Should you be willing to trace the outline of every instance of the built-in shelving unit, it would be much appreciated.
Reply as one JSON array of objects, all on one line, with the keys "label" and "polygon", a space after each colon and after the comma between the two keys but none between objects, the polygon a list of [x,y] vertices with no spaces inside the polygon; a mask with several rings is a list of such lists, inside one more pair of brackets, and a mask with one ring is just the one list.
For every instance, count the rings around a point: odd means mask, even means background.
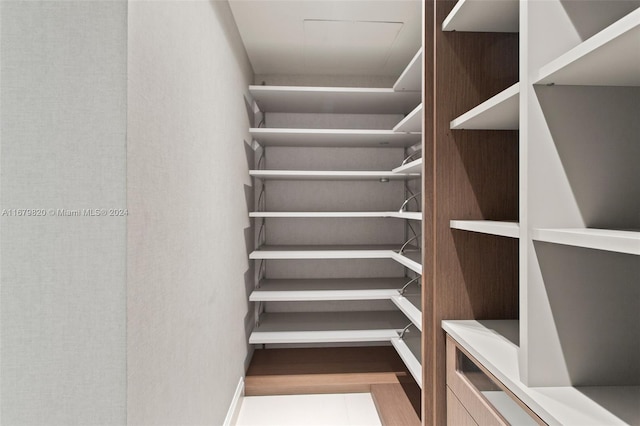
[{"label": "built-in shelving unit", "polygon": [[[520,293],[518,285],[521,205],[519,173],[521,144],[519,138],[523,83],[519,79],[523,65],[519,63],[519,51],[527,43],[520,31],[522,0],[426,0],[428,26],[426,42],[430,46],[432,70],[425,75],[427,85],[423,102],[431,115],[424,118],[433,128],[425,136],[424,150],[429,156],[429,161],[423,165],[423,188],[425,195],[423,231],[426,235],[424,247],[426,267],[422,283],[430,309],[422,312],[427,324],[439,324],[442,318],[469,320],[479,317],[501,319],[518,318]],[[468,408],[447,380],[447,343],[444,333],[436,327],[425,327],[422,332],[429,365],[424,365],[423,410],[431,415],[424,424],[460,424],[472,414],[450,420],[448,414],[457,413],[448,402],[457,399],[462,410]],[[475,419],[477,424],[489,424],[486,419]]]},{"label": "built-in shelving unit", "polygon": [[406,326],[406,319],[403,314],[397,311],[368,311],[364,312],[322,312],[264,313],[260,316],[259,324],[250,335],[249,344],[296,344],[321,343],[389,342],[397,337],[399,332]]},{"label": "built-in shelving unit", "polygon": [[442,31],[486,32],[519,32],[519,9],[517,0],[459,0],[444,21],[442,25]]},{"label": "built-in shelving unit", "polygon": [[402,180],[410,178],[419,178],[419,174],[396,173],[389,171],[334,171],[332,170],[322,171],[284,170],[250,170],[250,175],[255,178],[277,180],[379,180],[383,181],[394,180]]},{"label": "built-in shelving unit", "polygon": [[423,107],[421,103],[410,113],[401,121],[393,128],[393,132],[404,133],[416,133],[420,136],[422,129],[422,125]]},{"label": "built-in shelving unit", "polygon": [[[415,341],[418,332],[402,332],[409,324],[421,330],[420,298],[404,288],[415,283],[422,268],[419,248],[408,244],[357,244],[357,238],[350,244],[319,245],[271,244],[270,239],[296,240],[289,235],[285,237],[273,230],[274,220],[296,220],[310,224],[328,219],[337,223],[347,221],[363,224],[362,219],[378,224],[376,220],[388,218],[405,220],[405,233],[394,240],[408,239],[407,232],[417,233],[409,221],[422,221],[421,211],[405,211],[406,205],[421,188],[413,182],[422,175],[422,158],[382,171],[367,170],[360,166],[349,171],[325,162],[318,170],[297,169],[281,166],[270,169],[274,149],[287,150],[312,149],[315,156],[324,154],[318,150],[347,150],[338,152],[350,155],[348,150],[383,149],[387,153],[411,159],[418,155],[422,136],[422,109],[421,105],[422,57],[419,51],[392,89],[274,86],[251,86],[250,91],[263,118],[260,123],[270,123],[269,113],[279,113],[276,122],[286,121],[286,114],[319,114],[318,122],[332,122],[326,115],[345,114],[359,114],[350,118],[356,120],[362,114],[392,114],[406,117],[391,130],[369,129],[261,127],[250,129],[258,167],[249,173],[257,181],[256,194],[258,209],[249,215],[256,220],[256,248],[248,257],[256,262],[256,285],[248,300],[255,303],[257,322],[249,340],[251,344],[277,345],[366,343],[371,344],[393,344],[418,383],[422,382],[420,364],[420,340]],[[385,198],[390,198],[389,188],[404,189],[403,199],[407,200],[398,211],[364,209],[343,211],[344,207],[338,203],[339,209],[323,211],[302,209],[275,211],[269,209],[269,197],[275,189],[266,189],[272,185],[303,185],[305,181],[343,181],[355,186],[361,181],[392,182],[380,188],[386,192]],[[405,276],[363,277],[291,277],[289,270],[298,268],[296,262],[339,262],[344,260],[387,262],[397,274],[403,271]],[[323,311],[322,303],[387,303],[386,310],[354,308]],[[284,303],[318,304],[309,312],[291,312],[277,310]],[[285,276],[271,276],[277,268],[265,266],[272,261],[291,262],[291,268],[285,268]],[[326,203],[327,208],[334,202],[331,196]],[[289,151],[275,151],[277,156]],[[321,193],[326,197],[329,193],[323,189]],[[379,232],[375,227],[369,233]],[[289,159],[280,157],[277,161]]]},{"label": "built-in shelving unit", "polygon": [[640,86],[640,49],[638,49],[638,39],[640,39],[640,9],[637,9],[556,59],[541,67],[532,80],[537,84],[611,86]]},{"label": "built-in shelving unit", "polygon": [[[443,221],[434,220],[434,278],[424,280],[435,300],[436,318],[459,319],[442,321],[442,327],[455,343],[502,391],[481,391],[491,412],[510,412],[517,404],[532,411],[519,411],[550,424],[640,424],[640,367],[639,264],[640,244],[639,187],[630,182],[640,181],[637,165],[640,106],[640,1],[476,1],[433,2],[435,15],[434,46],[434,141],[424,149],[433,149],[434,216],[448,219],[450,229],[491,235],[486,237],[451,231],[453,245],[439,227]],[[425,408],[434,412],[433,424],[446,424],[448,404],[443,394],[457,390],[425,369],[425,389],[430,386],[434,396],[425,398]],[[438,334],[432,336],[436,371],[440,369],[443,352]],[[485,186],[503,166],[516,171],[511,178]],[[487,172],[483,167],[511,149],[518,150],[496,163]],[[496,201],[517,183],[518,196]],[[458,218],[506,218],[514,221],[458,220]],[[517,210],[498,210],[511,201],[518,201]],[[477,278],[493,265],[498,265],[485,280]],[[471,36],[439,31],[486,32]],[[512,248],[502,253],[492,249],[500,244]],[[503,318],[492,322],[475,318]],[[484,266],[472,268],[476,259]],[[491,281],[505,283],[498,289]],[[459,400],[464,409],[472,406]]]},{"label": "built-in shelving unit", "polygon": [[295,146],[318,147],[406,147],[414,145],[420,141],[420,133],[399,133],[392,130],[370,130],[348,129],[292,129],[270,128],[251,128],[250,132],[255,142],[263,146]]},{"label": "built-in shelving unit", "polygon": [[519,224],[515,222],[507,222],[483,220],[476,221],[458,220],[452,220],[450,223],[450,228],[455,229],[469,231],[493,235],[515,238],[519,238]]},{"label": "built-in shelving unit", "polygon": [[573,246],[637,255],[640,255],[640,231],[630,231],[584,228],[576,228],[574,229],[534,229],[532,235],[532,239],[540,241]]},{"label": "built-in shelving unit", "polygon": [[[637,409],[637,402],[640,398],[640,386],[564,387],[529,387],[523,384],[520,373],[518,361],[519,324],[516,320],[468,321],[443,321],[442,327],[450,336],[494,376],[549,425],[603,424],[610,425],[636,424],[640,423],[640,413]],[[607,401],[616,405],[612,410],[601,404],[598,401]]]},{"label": "built-in shelving unit", "polygon": [[248,89],[261,111],[276,112],[310,113],[353,114],[409,114],[420,101],[420,87],[406,91],[399,91],[388,88],[317,87],[297,86],[269,86],[251,85]]},{"label": "built-in shelving unit", "polygon": [[[421,296],[414,294],[422,270],[420,249],[418,229],[413,222],[422,220],[422,212],[418,211],[422,162],[418,156],[422,139],[422,55],[420,50],[391,89],[282,86],[250,86],[258,126],[251,129],[256,168],[248,173],[255,179],[256,211],[249,213],[255,221],[256,248],[248,257],[255,262],[255,286],[249,297],[255,308],[256,323],[249,340],[251,344],[275,345],[356,344],[393,345],[418,383],[422,382],[420,363],[421,357],[419,331],[422,327]],[[376,164],[392,165],[386,171],[372,171],[362,166],[369,157]],[[346,122],[335,114],[349,114],[349,129],[338,128]],[[341,184],[354,192],[341,192],[332,181],[350,181]],[[289,193],[302,198],[287,207]],[[388,243],[358,244],[360,238]],[[397,235],[379,227],[386,222]],[[319,167],[315,170],[299,170],[309,164]],[[383,124],[378,123],[381,114],[389,114]],[[345,204],[365,207],[347,210]],[[333,223],[345,231],[336,233]],[[369,191],[371,202],[361,191]],[[341,244],[326,243],[333,238]]]},{"label": "built-in shelving unit", "polygon": [[519,83],[517,83],[484,102],[466,113],[451,121],[450,128],[455,130],[466,129],[497,130],[515,130],[519,129]]}]

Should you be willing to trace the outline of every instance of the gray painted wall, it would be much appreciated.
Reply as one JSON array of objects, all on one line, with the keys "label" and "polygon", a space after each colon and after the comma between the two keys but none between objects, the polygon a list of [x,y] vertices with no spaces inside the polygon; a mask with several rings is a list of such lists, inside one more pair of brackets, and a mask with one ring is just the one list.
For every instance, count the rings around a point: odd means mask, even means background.
[{"label": "gray painted wall", "polygon": [[0,189],[2,209],[43,209],[46,216],[32,217],[0,215],[1,248],[1,365],[1,423],[8,425],[53,425],[124,424],[126,420],[126,296],[125,285],[126,217],[64,216],[49,209],[113,209],[126,207],[126,113],[127,7],[125,1],[35,1],[31,2],[1,1],[0,5],[1,25],[1,137]]},{"label": "gray painted wall", "polygon": [[248,289],[254,277],[247,258],[254,239],[248,216],[252,193],[246,147],[249,123],[244,97],[253,75],[227,3],[222,1],[170,2],[130,1],[129,6],[128,162],[127,180],[129,214],[128,231],[128,320],[128,423],[134,425],[148,424],[221,425],[238,382],[243,373],[248,351],[246,329],[254,323],[248,310]]}]

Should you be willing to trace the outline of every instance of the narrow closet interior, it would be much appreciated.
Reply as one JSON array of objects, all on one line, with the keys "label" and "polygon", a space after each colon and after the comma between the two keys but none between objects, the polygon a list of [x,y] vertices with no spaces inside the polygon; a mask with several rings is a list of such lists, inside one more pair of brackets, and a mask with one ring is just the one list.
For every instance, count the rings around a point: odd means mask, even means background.
[{"label": "narrow closet interior", "polygon": [[[333,372],[364,373],[361,365],[384,363],[405,375],[400,380],[413,399],[413,410],[419,415],[422,383],[422,146],[423,106],[422,3],[418,1],[376,2],[302,2],[230,2],[256,75],[254,85],[249,87],[254,119],[250,132],[253,151],[254,210],[250,214],[255,232],[255,250],[248,256],[253,263],[255,285],[250,294],[255,319],[248,341],[255,349],[246,384],[248,392],[266,392],[257,389],[254,371],[280,365],[269,352],[293,361],[296,354],[308,360],[326,356],[342,366],[333,371],[322,365],[305,373]],[[271,36],[252,28],[257,15],[261,17],[261,24],[271,28],[282,24],[282,31],[302,37],[299,55],[292,45],[284,64],[264,59]],[[369,372],[385,372],[375,365]]]}]

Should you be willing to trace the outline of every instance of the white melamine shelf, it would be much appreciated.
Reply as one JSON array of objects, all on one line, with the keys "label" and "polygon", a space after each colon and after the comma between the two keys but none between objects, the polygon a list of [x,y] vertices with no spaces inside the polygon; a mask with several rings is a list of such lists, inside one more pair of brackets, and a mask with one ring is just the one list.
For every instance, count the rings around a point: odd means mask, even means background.
[{"label": "white melamine shelf", "polygon": [[422,174],[422,158],[418,158],[417,160],[414,160],[408,163],[398,167],[392,170],[393,173],[418,173]]},{"label": "white melamine shelf", "polygon": [[292,260],[297,259],[395,259],[394,255],[405,257],[397,254],[394,250],[400,249],[400,245],[347,245],[325,246],[296,246],[292,245],[284,246],[274,246],[264,245],[259,248],[250,254],[250,259],[288,259]]},{"label": "white melamine shelf", "polygon": [[252,292],[249,300],[253,302],[286,301],[323,301],[346,300],[389,300],[393,297],[398,296],[398,289],[401,289],[408,279],[402,276],[401,278],[368,278],[346,279],[265,279],[260,281],[259,287]]},{"label": "white melamine shelf", "polygon": [[506,32],[515,33],[519,32],[519,4],[518,0],[459,0],[444,21],[442,25],[442,31],[487,32]]},{"label": "white melamine shelf", "polygon": [[422,313],[419,307],[421,303],[421,294],[401,295],[397,293],[391,297],[391,301],[395,304],[420,331],[422,331]]},{"label": "white melamine shelf", "polygon": [[259,324],[250,335],[249,344],[288,344],[323,343],[380,342],[389,342],[394,338],[398,338],[398,332],[403,329],[406,324],[406,319],[400,311],[379,311],[351,312],[327,312],[265,313],[260,316]]},{"label": "white melamine shelf", "polygon": [[617,252],[635,255],[640,255],[640,231],[629,231],[586,228],[572,228],[568,229],[534,229],[531,237],[535,240],[559,244],[575,246],[600,250]]},{"label": "white melamine shelf", "polygon": [[394,215],[390,217],[394,217],[403,219],[418,220],[422,221],[422,212],[410,212],[406,211],[408,212],[394,212]]},{"label": "white melamine shelf", "polygon": [[[637,408],[637,404],[640,399],[640,386],[557,387],[528,387],[521,382],[518,361],[518,342],[519,325],[517,320],[502,320],[480,321],[469,320],[453,321],[442,321],[442,327],[455,341],[475,358],[494,376],[547,423],[551,425],[619,425],[640,423],[640,413]],[[597,400],[608,401],[612,403],[608,408],[597,404]]]},{"label": "white melamine shelf", "polygon": [[415,145],[421,141],[421,133],[398,133],[391,130],[345,129],[300,129],[278,128],[251,128],[250,132],[254,141],[263,146],[286,146],[309,147],[405,147]]},{"label": "white melamine shelf", "polygon": [[452,220],[450,223],[450,228],[455,229],[475,232],[514,238],[519,238],[519,224],[515,222],[493,221],[485,220]]},{"label": "white melamine shelf", "polygon": [[390,257],[392,259],[396,261],[406,267],[419,274],[422,274],[422,266],[420,262],[415,260],[415,257],[419,259],[421,255],[421,251],[417,250],[412,252],[406,252],[402,254],[392,251]]},{"label": "white melamine shelf", "polygon": [[422,220],[422,212],[409,212],[387,211],[381,211],[379,212],[251,212],[248,216],[256,218],[395,218],[417,220]]},{"label": "white melamine shelf", "polygon": [[423,107],[421,103],[410,113],[393,128],[393,132],[414,133],[416,132],[421,133],[422,131],[422,117]]},{"label": "white melamine shelf", "polygon": [[286,170],[249,170],[250,176],[263,179],[280,180],[373,180],[401,180],[420,177],[420,174],[402,174],[389,171],[308,171]]},{"label": "white melamine shelf", "polygon": [[274,246],[264,245],[251,253],[249,258],[255,260],[263,259],[268,260],[324,259],[392,259],[415,272],[422,275],[422,265],[410,257],[415,257],[419,258],[421,252],[416,248],[412,246],[408,246],[405,253],[401,254],[395,251],[399,248],[399,245],[349,245],[327,246]]},{"label": "white melamine shelf", "polygon": [[412,59],[393,86],[393,90],[399,92],[414,92],[420,93],[422,89],[422,73],[423,51],[421,47],[420,49]]},{"label": "white melamine shelf", "polygon": [[519,82],[515,84],[506,89],[462,115],[451,121],[450,128],[455,130],[466,129],[505,130],[519,130]]},{"label": "white melamine shelf", "polygon": [[640,86],[640,50],[639,46],[640,34],[640,8],[632,12],[556,59],[541,68],[533,79],[534,84],[581,85],[608,86]]},{"label": "white melamine shelf", "polygon": [[362,114],[407,114],[420,102],[421,92],[399,92],[389,88],[318,87],[284,86],[272,86],[250,85],[249,90],[261,111],[266,112],[319,113]]},{"label": "white melamine shelf", "polygon": [[392,172],[397,173],[417,173],[422,174],[422,168],[423,160],[424,159],[420,158],[403,165],[393,169]]},{"label": "white melamine shelf", "polygon": [[421,337],[420,333],[415,333],[415,335],[411,335],[410,333],[404,335],[403,339],[397,338],[390,339],[392,344],[414,378],[421,389],[422,387],[422,369],[420,359],[421,358],[420,353]]}]

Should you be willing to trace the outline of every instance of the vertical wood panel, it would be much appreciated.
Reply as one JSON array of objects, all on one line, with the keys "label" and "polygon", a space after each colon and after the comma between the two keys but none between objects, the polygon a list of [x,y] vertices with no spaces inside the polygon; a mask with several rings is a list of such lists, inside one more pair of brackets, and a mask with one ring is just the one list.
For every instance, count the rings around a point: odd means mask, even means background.
[{"label": "vertical wood panel", "polygon": [[431,29],[426,35],[425,46],[432,45],[431,55],[424,55],[430,64],[425,70],[425,77],[433,82],[425,87],[425,96],[432,98],[432,107],[425,120],[433,126],[425,140],[425,155],[430,154],[424,174],[425,188],[432,187],[431,193],[425,199],[424,290],[424,374],[423,399],[425,424],[446,425],[445,340],[440,324],[443,319],[463,319],[518,318],[518,240],[461,231],[451,231],[448,221],[456,219],[518,220],[518,131],[451,131],[448,126],[451,120],[516,82],[518,78],[518,34],[441,32],[441,24],[454,5],[454,0],[427,1],[425,15]]},{"label": "vertical wood panel", "polygon": [[433,54],[434,50],[434,2],[428,0],[423,4],[424,12],[423,71],[424,72],[423,101],[424,124],[423,129],[423,172],[422,209],[423,215],[422,230],[422,263],[423,267],[422,282],[422,352],[422,380],[423,384],[422,393],[422,425],[433,425],[434,417],[432,389],[430,387],[433,382],[434,352],[432,347],[433,337],[433,318],[430,313],[434,310],[433,296],[435,237],[435,229],[433,217],[434,209],[434,185],[433,181],[434,169],[434,78]]}]

